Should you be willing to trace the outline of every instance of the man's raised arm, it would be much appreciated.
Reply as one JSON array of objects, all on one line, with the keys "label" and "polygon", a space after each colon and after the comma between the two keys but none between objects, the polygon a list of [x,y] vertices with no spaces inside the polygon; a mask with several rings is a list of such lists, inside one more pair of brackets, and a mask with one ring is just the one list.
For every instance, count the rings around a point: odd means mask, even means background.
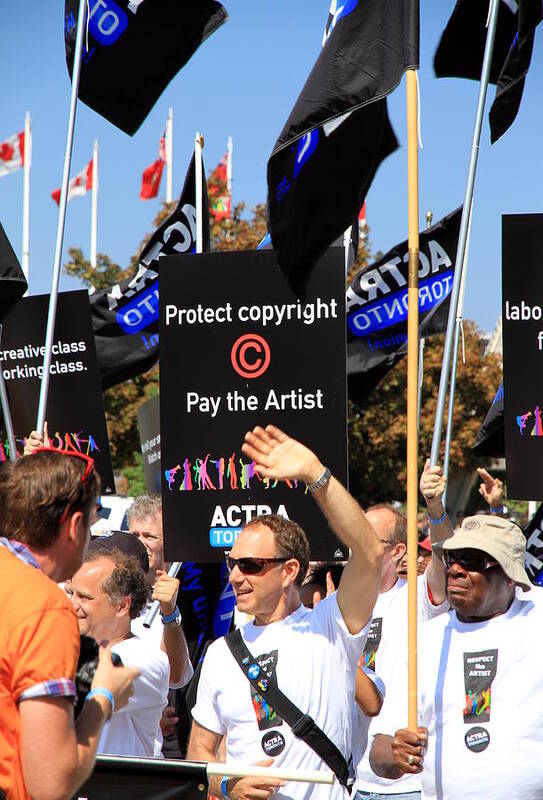
[{"label": "man's raised arm", "polygon": [[310,487],[322,479],[323,486],[312,488],[312,494],[334,532],[351,551],[351,556],[340,581],[337,598],[339,607],[349,632],[355,635],[369,622],[377,596],[381,577],[382,544],[356,501],[333,475],[326,481],[325,467],[315,453],[274,426],[269,425],[265,428],[257,427],[247,433],[242,448],[245,455],[255,461],[256,469],[263,477],[281,480],[302,480]]}]

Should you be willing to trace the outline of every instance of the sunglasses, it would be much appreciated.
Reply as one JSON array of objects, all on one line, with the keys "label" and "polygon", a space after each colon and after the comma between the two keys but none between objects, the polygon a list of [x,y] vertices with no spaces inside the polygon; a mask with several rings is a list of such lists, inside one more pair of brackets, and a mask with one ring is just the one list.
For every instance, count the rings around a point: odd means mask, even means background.
[{"label": "sunglasses", "polygon": [[485,552],[474,550],[447,550],[443,551],[442,559],[446,569],[450,569],[455,563],[467,571],[478,572],[482,573],[493,567],[498,565],[498,561],[491,559]]},{"label": "sunglasses", "polygon": [[250,575],[259,574],[268,563],[283,563],[290,559],[286,557],[263,558],[249,557],[236,559],[230,556],[226,556],[226,564],[230,573],[236,565],[242,574]]},{"label": "sunglasses", "polygon": [[44,446],[37,449],[35,452],[49,452],[81,459],[85,464],[85,468],[81,479],[81,483],[84,484],[87,479],[93,472],[95,467],[95,463],[92,457],[74,449],[65,449],[61,450],[53,447],[48,447]]}]

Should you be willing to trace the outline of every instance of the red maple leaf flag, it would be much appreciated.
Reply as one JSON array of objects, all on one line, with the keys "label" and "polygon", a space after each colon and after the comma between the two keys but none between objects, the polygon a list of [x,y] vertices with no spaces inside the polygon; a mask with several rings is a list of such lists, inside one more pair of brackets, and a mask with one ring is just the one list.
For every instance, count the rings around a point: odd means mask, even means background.
[{"label": "red maple leaf flag", "polygon": [[[85,195],[93,186],[92,175],[93,169],[93,161],[91,160],[87,166],[82,170],[71,180],[69,184],[67,201],[69,202],[73,198]],[[52,198],[59,206],[60,202],[61,189],[58,188],[51,193]]]},{"label": "red maple leaf flag", "polygon": [[155,198],[158,194],[164,166],[166,162],[166,137],[164,131],[159,143],[159,158],[152,164],[144,170],[142,177],[142,182],[140,192],[140,199],[145,200]]},{"label": "red maple leaf flag", "polygon": [[226,153],[208,178],[208,192],[210,203],[209,213],[215,220],[219,220],[231,217],[231,194],[228,190],[227,183],[227,160],[228,156]]},{"label": "red maple leaf flag", "polygon": [[9,137],[4,141],[0,143],[0,177],[10,173],[24,166],[24,131]]}]

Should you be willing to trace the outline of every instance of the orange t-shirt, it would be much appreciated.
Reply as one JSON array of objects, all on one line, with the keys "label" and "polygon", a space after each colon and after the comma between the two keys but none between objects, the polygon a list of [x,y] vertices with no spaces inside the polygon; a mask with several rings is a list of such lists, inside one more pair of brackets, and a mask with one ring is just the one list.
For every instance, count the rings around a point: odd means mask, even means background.
[{"label": "orange t-shirt", "polygon": [[[8,800],[31,800],[24,786],[19,749],[20,725],[18,702],[22,693],[46,681],[74,680],[79,652],[79,634],[76,616],[69,600],[58,586],[38,569],[23,562],[6,547],[0,545],[0,786],[4,791]],[[33,702],[29,699],[20,702]]]}]

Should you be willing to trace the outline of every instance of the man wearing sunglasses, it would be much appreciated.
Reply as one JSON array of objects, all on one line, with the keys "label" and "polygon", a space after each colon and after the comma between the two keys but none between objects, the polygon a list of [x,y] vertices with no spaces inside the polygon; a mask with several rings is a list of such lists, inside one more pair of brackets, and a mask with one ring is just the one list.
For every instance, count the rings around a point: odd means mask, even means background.
[{"label": "man wearing sunglasses", "polygon": [[419,641],[419,727],[416,732],[395,729],[399,713],[407,720],[407,695],[400,680],[395,682],[387,693],[380,722],[380,733],[374,739],[370,760],[375,772],[391,779],[420,772],[423,798],[476,800],[480,799],[543,798],[543,673],[539,667],[541,659],[540,639],[543,628],[542,603],[535,601],[532,593],[542,591],[532,587],[525,569],[526,540],[518,525],[493,514],[466,518],[452,537],[443,543],[443,557],[451,612],[423,625]]},{"label": "man wearing sunglasses", "polygon": [[94,461],[80,453],[43,448],[34,454],[0,466],[0,788],[9,800],[41,800],[54,797],[71,797],[92,771],[97,747],[103,727],[113,710],[122,708],[128,701],[138,669],[112,666],[110,648],[101,648],[100,659],[84,709],[74,725],[73,701],[75,697],[74,680],[79,651],[79,636],[76,617],[68,599],[56,583],[70,578],[80,566],[90,535],[90,526],[99,493],[99,479],[94,470]]},{"label": "man wearing sunglasses", "polygon": [[[217,760],[217,748],[222,737],[226,735],[226,759],[297,769],[321,769],[327,766],[308,744],[297,737],[265,699],[269,680],[277,681],[278,687],[301,712],[310,715],[348,761],[351,750],[355,676],[379,584],[383,547],[356,501],[330,473],[313,452],[272,425],[247,432],[242,450],[263,478],[304,481],[335,534],[352,552],[336,591],[311,610],[301,605],[299,592],[310,558],[308,540],[297,523],[272,515],[254,519],[243,528],[226,560],[238,609],[255,618],[241,629],[241,635],[254,660],[248,673],[261,678],[258,693],[252,686],[222,638],[213,643],[206,653],[200,680],[188,757],[200,760]],[[257,778],[235,778],[211,779],[210,791],[215,795],[240,800],[262,800],[276,793],[279,798],[330,798],[338,800],[346,794],[337,780],[333,787]]]}]

